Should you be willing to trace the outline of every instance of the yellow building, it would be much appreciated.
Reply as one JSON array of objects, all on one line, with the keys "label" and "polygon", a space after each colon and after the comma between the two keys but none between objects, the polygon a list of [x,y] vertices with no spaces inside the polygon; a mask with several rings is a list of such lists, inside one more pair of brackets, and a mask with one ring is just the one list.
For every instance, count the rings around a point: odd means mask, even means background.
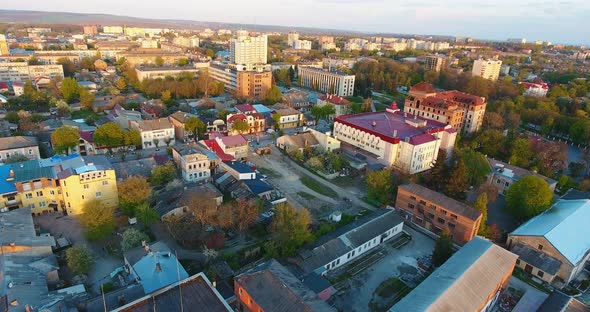
[{"label": "yellow building", "polygon": [[110,163],[104,156],[80,156],[75,154],[68,156],[56,156],[47,159],[35,160],[0,166],[0,173],[2,177],[0,181],[0,209],[31,208],[33,214],[41,214],[51,212],[63,212],[73,215],[80,214],[85,204],[96,199],[106,206],[118,206],[118,196],[115,172]]},{"label": "yellow building", "polygon": [[0,35],[0,55],[9,55],[10,53],[9,48],[5,35],[1,34]]}]

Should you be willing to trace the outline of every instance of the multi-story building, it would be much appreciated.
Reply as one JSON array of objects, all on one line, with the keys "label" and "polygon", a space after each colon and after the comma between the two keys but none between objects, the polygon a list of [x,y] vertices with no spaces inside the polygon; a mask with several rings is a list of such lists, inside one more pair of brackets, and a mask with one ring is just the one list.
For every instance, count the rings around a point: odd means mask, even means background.
[{"label": "multi-story building", "polygon": [[449,230],[452,240],[457,244],[462,246],[468,242],[476,236],[482,220],[482,213],[465,204],[422,186],[414,183],[399,185],[397,194],[395,206],[403,218],[438,235],[440,235],[445,229]]},{"label": "multi-story building", "polygon": [[12,157],[16,155],[21,155],[31,160],[40,159],[39,147],[38,141],[36,137],[28,136],[15,136],[11,137],[6,137],[0,138],[0,164],[5,162]]},{"label": "multi-story building", "polygon": [[135,69],[139,80],[148,79],[153,79],[171,77],[177,77],[184,73],[190,73],[196,76],[203,70],[206,70],[209,66],[209,62],[198,62],[190,66],[179,66],[157,67],[149,67],[139,66]]},{"label": "multi-story building", "polygon": [[304,122],[304,118],[303,113],[297,110],[290,108],[283,109],[276,109],[273,115],[273,119],[275,114],[279,116],[279,121],[277,125],[278,129],[289,129],[298,127],[303,126]]},{"label": "multi-story building", "polygon": [[335,95],[323,95],[317,99],[317,105],[320,107],[327,105],[333,105],[335,109],[335,114],[328,117],[331,119],[344,115],[351,114],[351,102],[342,97]]},{"label": "multi-story building", "polygon": [[9,62],[5,63],[0,63],[0,81],[18,81],[23,82],[28,80],[33,81],[43,78],[49,79],[53,79],[64,76],[62,65],[30,65],[26,62]]},{"label": "multi-story building", "polygon": [[183,142],[192,142],[194,138],[194,133],[191,131],[186,129],[185,126],[186,121],[191,118],[198,118],[197,116],[179,111],[178,111],[168,116],[168,117],[174,128],[175,136],[176,140]]},{"label": "multi-story building", "polygon": [[532,175],[540,178],[546,181],[550,189],[554,191],[557,185],[557,181],[553,179],[543,176],[535,172],[524,169],[501,161],[490,158],[487,158],[488,163],[491,168],[487,183],[494,186],[497,190],[499,194],[505,194],[506,190],[515,182],[526,176]]},{"label": "multi-story building", "polygon": [[287,44],[292,48],[294,48],[295,44],[296,41],[299,40],[299,33],[297,32],[289,32],[288,35]]},{"label": "multi-story building", "polygon": [[307,40],[296,40],[294,43],[293,47],[294,49],[307,50],[311,50],[312,48],[312,42]]},{"label": "multi-story building", "polygon": [[248,155],[248,142],[244,136],[240,134],[241,135],[233,135],[221,137],[216,137],[212,139],[204,140],[201,142],[205,145],[218,156],[218,158],[224,161],[242,160],[247,159]]},{"label": "multi-story building", "polygon": [[200,47],[200,39],[197,37],[186,37],[180,36],[173,39],[173,43],[180,46],[190,48]]},{"label": "multi-story building", "polygon": [[[508,235],[508,248],[519,256],[518,266],[528,273],[546,282],[551,283],[560,288],[568,284],[583,272],[586,264],[590,257],[590,228],[586,222],[590,216],[590,199],[560,199],[552,207],[525,223]],[[574,239],[571,234],[575,233]]]},{"label": "multi-story building", "polygon": [[329,36],[323,35],[318,37],[318,40],[320,44],[329,43],[336,43],[334,42],[334,38],[333,36]]},{"label": "multi-story building", "polygon": [[298,75],[304,87],[313,89],[320,92],[334,94],[345,97],[353,95],[354,91],[355,79],[355,75],[349,75],[339,72],[332,72],[316,68],[298,66]]},{"label": "multi-story building", "polygon": [[490,80],[495,81],[498,79],[502,65],[502,61],[498,60],[491,60],[479,59],[474,61],[473,65],[472,74],[474,76],[478,76]]},{"label": "multi-story building", "polygon": [[445,65],[446,57],[437,55],[432,55],[430,56],[425,56],[423,57],[425,69],[427,71],[434,71],[439,72],[443,69]]},{"label": "multi-story building", "polygon": [[272,258],[242,273],[234,278],[234,290],[237,300],[236,304],[239,311],[250,312],[266,311],[299,312],[332,312],[336,310],[322,300],[310,289],[306,286],[286,268]]},{"label": "multi-story building", "polygon": [[7,42],[6,37],[4,34],[0,34],[0,55],[9,55],[10,53],[9,47]]},{"label": "multi-story building", "polygon": [[98,29],[96,25],[85,25],[87,26],[83,26],[83,31],[84,35],[90,35],[90,36],[98,34]]},{"label": "multi-story building", "polygon": [[524,38],[511,38],[507,39],[507,42],[510,43],[524,44],[526,43],[526,39]]},{"label": "multi-story building", "polygon": [[102,27],[103,31],[101,32],[108,34],[123,34],[124,30],[125,29],[121,26],[104,26]]},{"label": "multi-story building", "polygon": [[240,98],[253,98],[264,99],[272,86],[272,72],[264,70],[263,71],[255,70],[240,70],[240,67],[230,66],[211,63],[209,70],[210,77],[218,81],[223,82],[226,90],[231,93]]},{"label": "multi-story building", "polygon": [[[61,51],[61,53],[46,53],[46,51],[42,51],[34,54],[35,58],[39,61],[40,64],[47,65],[53,65],[58,64],[59,60],[64,58],[70,61],[75,64],[79,64],[80,60],[80,56],[77,54],[66,52]],[[31,56],[27,54],[12,54],[10,55],[0,56],[0,63],[19,62],[24,62],[30,58]]]},{"label": "multi-story building", "polygon": [[547,93],[548,93],[549,87],[547,83],[540,81],[536,82],[520,82],[519,84],[524,86],[525,88],[523,95],[527,96],[540,97],[546,97]]},{"label": "multi-story building", "polygon": [[115,173],[109,161],[104,156],[87,156],[83,157],[74,154],[69,156],[56,156],[47,159],[33,160],[1,166],[2,184],[0,188],[2,192],[2,200],[0,209],[5,208],[11,209],[18,208],[30,208],[34,214],[39,214],[62,210],[68,214],[80,214],[85,204],[93,200],[99,200],[104,206],[118,206],[118,196]]},{"label": "multi-story building", "polygon": [[227,114],[227,120],[228,130],[232,132],[232,134],[239,134],[240,132],[233,129],[232,124],[237,120],[241,120],[247,122],[249,126],[247,133],[251,134],[264,132],[266,129],[266,120],[263,114],[259,113],[251,113],[249,114],[239,113],[237,114]]},{"label": "multi-story building", "polygon": [[423,311],[469,311],[484,312],[491,311],[499,300],[501,294],[507,287],[516,263],[518,256],[483,238],[476,237],[458,251],[442,265],[433,272],[421,283],[388,311],[392,312]]},{"label": "multi-story building", "polygon": [[179,146],[172,147],[172,154],[175,164],[181,169],[183,180],[186,182],[197,182],[207,180],[211,177],[212,163],[208,155],[193,147],[184,145]]},{"label": "multi-story building", "polygon": [[160,43],[156,40],[151,39],[141,40],[141,48],[144,49],[157,49],[159,44]]},{"label": "multi-story building", "polygon": [[404,112],[428,119],[433,120],[449,125],[458,131],[462,131],[468,133],[472,133],[477,131],[481,128],[487,104],[485,98],[454,90],[450,91],[437,92],[431,85],[425,82],[421,82],[411,88],[408,96],[405,101]]},{"label": "multi-story building", "polygon": [[132,66],[156,64],[156,61],[160,58],[164,64],[169,65],[173,65],[178,64],[180,59],[186,58],[183,54],[175,53],[171,53],[162,51],[158,51],[158,49],[150,49],[150,51],[128,51],[117,53],[116,58],[118,60],[124,58],[130,66]]},{"label": "multi-story building", "polygon": [[266,35],[262,35],[254,37],[253,36],[249,36],[247,32],[242,31],[238,33],[237,37],[230,40],[230,59],[231,63],[239,65],[266,64],[267,62],[267,44],[268,40]]},{"label": "multi-story building", "polygon": [[453,148],[457,133],[452,127],[446,124],[401,112],[395,104],[383,111],[341,116],[334,119],[334,136],[342,142],[364,150],[374,157],[377,162],[388,167],[395,167],[406,173],[413,174],[430,169],[438,157],[439,148],[445,150],[449,156]]},{"label": "multi-story building", "polygon": [[168,118],[158,118],[160,119],[137,121],[130,121],[130,126],[140,132],[141,139],[143,148],[157,147],[174,145],[175,141],[175,130]]}]

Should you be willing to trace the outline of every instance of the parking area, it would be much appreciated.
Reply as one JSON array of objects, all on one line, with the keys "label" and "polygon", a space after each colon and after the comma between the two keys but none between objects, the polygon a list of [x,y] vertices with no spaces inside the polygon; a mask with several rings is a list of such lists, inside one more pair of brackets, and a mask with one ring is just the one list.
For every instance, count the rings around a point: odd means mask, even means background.
[{"label": "parking area", "polygon": [[412,238],[408,243],[398,249],[391,243],[386,244],[382,250],[385,254],[383,258],[361,272],[348,279],[340,289],[333,300],[333,304],[339,311],[352,312],[370,311],[369,304],[373,298],[375,292],[383,282],[396,278],[414,276],[419,277],[422,273],[417,264],[417,259],[431,254],[435,243],[433,239],[406,226],[404,229]]}]

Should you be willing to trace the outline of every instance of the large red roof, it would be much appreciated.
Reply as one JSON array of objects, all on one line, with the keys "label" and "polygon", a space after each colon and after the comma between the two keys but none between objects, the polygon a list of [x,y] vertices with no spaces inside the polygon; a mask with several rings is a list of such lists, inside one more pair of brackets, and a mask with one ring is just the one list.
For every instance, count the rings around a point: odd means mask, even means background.
[{"label": "large red roof", "polygon": [[227,121],[229,123],[231,123],[238,119],[246,121],[247,119],[247,117],[243,114],[237,114],[230,116]]},{"label": "large red roof", "polygon": [[346,105],[350,104],[350,101],[342,97],[335,95],[325,95],[318,98],[321,100],[326,101],[332,104],[337,105]]},{"label": "large red roof", "polygon": [[435,93],[436,91],[430,83],[425,82],[421,82],[411,87],[410,91],[420,92],[427,93]]},{"label": "large red roof", "polygon": [[256,112],[256,109],[250,104],[238,104],[240,105],[235,105],[236,110],[237,110],[240,112],[245,113]]},{"label": "large red roof", "polygon": [[217,140],[204,140],[205,145],[206,145],[223,161],[231,161],[235,159],[232,155],[226,154],[216,141]]}]

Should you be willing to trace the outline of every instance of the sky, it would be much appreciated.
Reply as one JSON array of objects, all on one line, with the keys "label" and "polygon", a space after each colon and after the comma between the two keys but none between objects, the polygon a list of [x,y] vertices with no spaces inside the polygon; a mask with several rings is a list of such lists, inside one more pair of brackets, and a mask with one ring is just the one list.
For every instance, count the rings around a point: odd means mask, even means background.
[{"label": "sky", "polygon": [[590,45],[590,0],[537,1],[525,0],[259,0],[225,0],[221,1],[203,0],[101,0],[99,5],[94,1],[56,0],[49,1],[37,0],[20,0],[4,3],[1,9],[56,11],[82,13],[102,13],[150,18],[173,19],[181,19],[201,21],[322,28],[378,33],[424,34],[438,35],[467,36],[479,39],[504,40],[508,38],[525,38],[529,41],[544,40],[559,43]]}]

